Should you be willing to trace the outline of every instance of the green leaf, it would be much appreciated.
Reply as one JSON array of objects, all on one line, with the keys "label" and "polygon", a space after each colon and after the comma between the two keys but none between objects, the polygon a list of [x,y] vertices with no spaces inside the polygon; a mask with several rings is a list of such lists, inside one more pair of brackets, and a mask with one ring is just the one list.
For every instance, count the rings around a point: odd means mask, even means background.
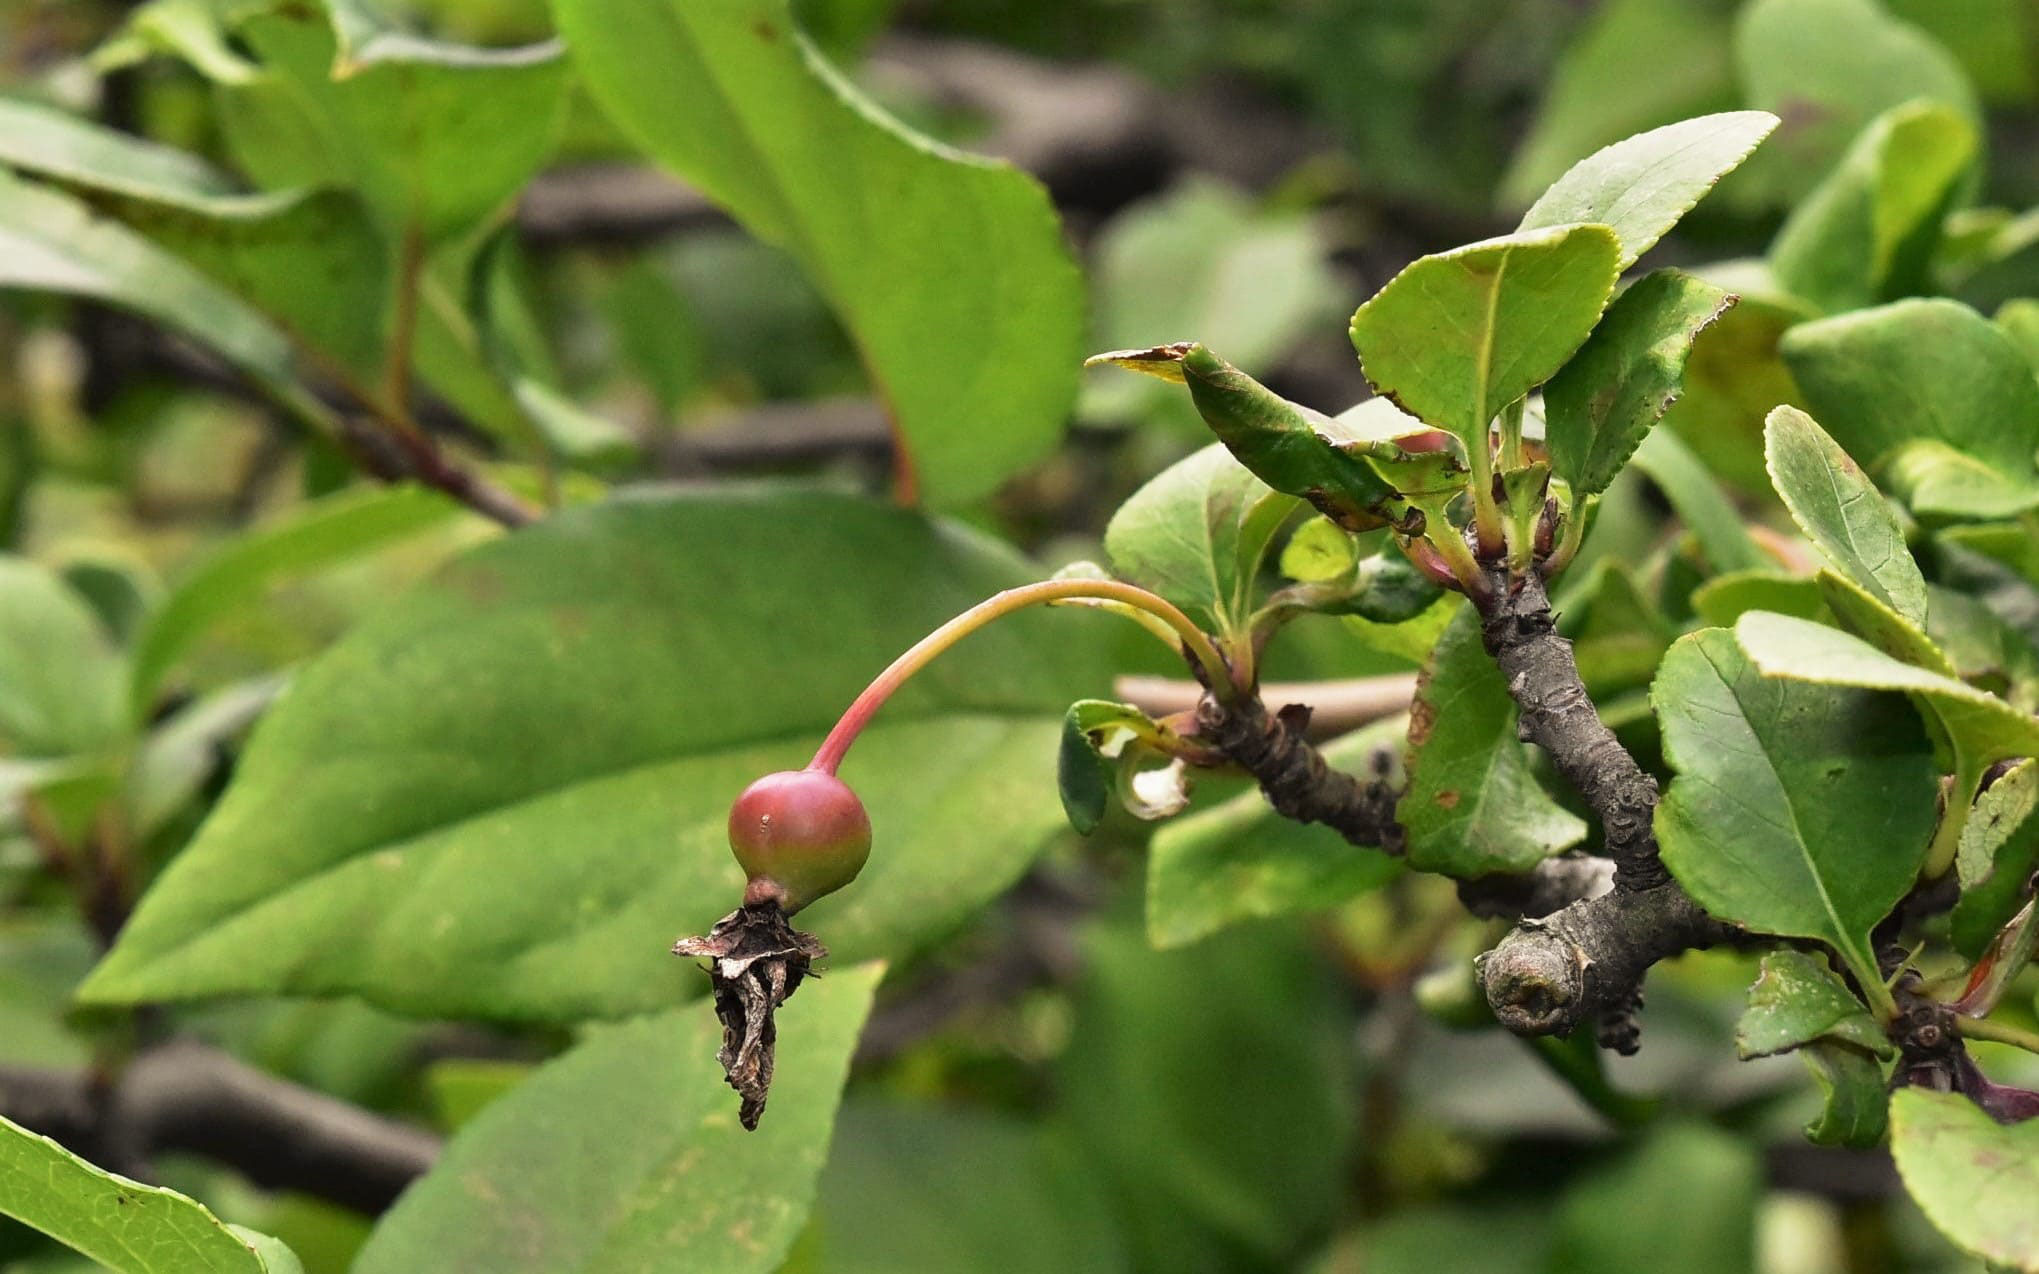
[{"label": "green leaf", "polygon": [[258,598],[278,584],[373,551],[454,516],[461,508],[439,493],[419,488],[360,489],[343,491],[293,512],[285,521],[236,536],[177,583],[161,606],[151,614],[134,647],[129,697],[137,718],[149,712],[165,676],[214,623]]},{"label": "green leaf", "polygon": [[1586,838],[1587,825],[1545,793],[1530,769],[1527,747],[1517,736],[1518,713],[1502,676],[1482,645],[1478,613],[1468,608],[1461,611],[1438,640],[1411,711],[1408,787],[1396,811],[1408,838],[1408,861],[1413,868],[1469,879],[1497,872],[1521,872]]},{"label": "green leaf", "polygon": [[2010,338],[2034,367],[2039,372],[2039,299],[2027,298],[2015,298],[2004,303],[1995,313],[1992,320]]},{"label": "green leaf", "polygon": [[1920,697],[1937,715],[1956,744],[1981,766],[2012,757],[2039,756],[2039,718],[2019,711],[2003,700],[1941,672],[1900,661],[1855,636],[1819,624],[1787,616],[1752,611],[1737,622],[1734,638],[1766,676],[1783,677],[1806,683],[1908,693]]},{"label": "green leaf", "polygon": [[1327,518],[1316,516],[1305,521],[1290,535],[1279,556],[1279,570],[1284,577],[1306,583],[1327,583],[1352,579],[1359,562],[1354,537]]},{"label": "green leaf", "polygon": [[[1324,909],[1382,885],[1400,872],[1399,863],[1378,849],[1354,846],[1328,827],[1294,822],[1276,814],[1256,789],[1170,823],[1158,830],[1151,843],[1146,886],[1147,935],[1157,949],[1185,946],[1242,921]],[[1334,767],[1370,778],[1376,774],[1397,782],[1405,720],[1388,718],[1323,746],[1324,757]],[[1388,769],[1379,772],[1373,767],[1385,759]]]},{"label": "green leaf", "polygon": [[1058,755],[1057,783],[1065,815],[1073,829],[1087,836],[1103,819],[1109,803],[1116,768],[1093,737],[1091,730],[1110,725],[1127,713],[1139,711],[1129,706],[1100,700],[1081,700],[1071,705],[1065,717]]},{"label": "green leaf", "polygon": [[1922,97],[1950,105],[1972,121],[1980,122],[1979,106],[1962,70],[1947,51],[1911,24],[1895,19],[1875,0],[1757,0],[1741,8],[1735,32],[1735,54],[1747,103],[1781,115],[1786,121],[1736,181],[1746,197],[1760,196],[1779,206],[1796,202],[1814,188],[1864,127],[1881,112]]},{"label": "green leaf", "polygon": [[14,1217],[120,1274],[303,1274],[297,1261],[275,1240],[227,1226],[199,1203],[174,1191],[141,1184],[101,1170],[48,1139],[0,1117],[0,1215]]},{"label": "green leaf", "polygon": [[1977,800],[1963,831],[1956,862],[1962,892],[1951,916],[1951,935],[1958,949],[1971,958],[1979,956],[1999,930],[2012,919],[2026,899],[2034,872],[2039,870],[2039,792],[2039,763],[2027,760],[1996,780]]},{"label": "green leaf", "polygon": [[1713,577],[1694,591],[1691,598],[1695,611],[1704,625],[1711,627],[1731,627],[1742,614],[1754,610],[1772,611],[1812,620],[1825,620],[1830,614],[1817,583],[1813,579],[1787,575],[1775,570],[1749,570]]},{"label": "green leaf", "polygon": [[1073,829],[1086,836],[1098,826],[1115,793],[1137,818],[1156,819],[1178,813],[1188,799],[1187,786],[1172,769],[1158,786],[1145,783],[1140,764],[1170,750],[1159,745],[1177,743],[1175,736],[1132,705],[1100,700],[1079,700],[1065,714],[1058,761],[1058,787],[1066,817]]},{"label": "green leaf", "polygon": [[[619,8],[602,0],[554,0],[553,11],[593,97],[637,144],[730,210],[750,232],[793,253],[842,316],[899,428],[927,499],[947,506],[974,499],[1054,447],[1076,387],[1085,319],[1081,282],[1046,193],[1034,180],[1005,164],[963,155],[912,133],[863,98],[813,50],[791,19],[785,0],[652,0]],[[901,287],[906,279],[940,280],[940,287]]]},{"label": "green leaf", "polygon": [[1895,660],[1952,677],[1956,671],[1946,655],[1916,623],[1905,617],[1858,582],[1828,567],[1821,567],[1813,581],[1828,609],[1845,631],[1850,631]]},{"label": "green leaf", "polygon": [[1649,274],[1624,291],[1579,351],[1548,384],[1544,398],[1547,437],[1553,470],[1572,485],[1576,498],[1604,491],[1650,430],[1680,396],[1685,365],[1700,334],[1736,302],[1734,295],[1682,272],[1668,269]]},{"label": "green leaf", "polygon": [[[1879,979],[1868,934],[1914,882],[1932,832],[1937,784],[1930,747],[1914,712],[1900,699],[1855,689],[1764,676],[1727,630],[1707,629],[1679,640],[1664,661],[1650,695],[1662,725],[1664,753],[1676,776],[1657,808],[1656,830],[1664,863],[1700,904],[1716,916],[1760,932],[1819,939],[1839,950],[1858,978]],[[1743,618],[1735,634],[1764,619],[1814,629],[1818,626],[1757,612]]]},{"label": "green leaf", "polygon": [[[1056,1085],[1072,1128],[1126,1229],[1137,1269],[1209,1274],[1252,1269],[1290,1269],[1323,1238],[1338,1210],[1354,1121],[1348,1068],[1350,1023],[1343,999],[1305,933],[1291,926],[1261,925],[1192,948],[1155,953],[1135,925],[1110,924],[1084,934],[1085,975]],[[1240,1042],[1251,1041],[1250,1079],[1242,1082]]]},{"label": "green leaf", "polygon": [[1978,135],[1969,118],[1942,103],[1922,101],[1891,109],[1870,123],[1818,189],[1795,207],[1770,249],[1770,264],[1777,280],[1788,291],[1830,313],[1859,308],[1928,290],[1928,271],[1944,217],[1977,154]]},{"label": "green leaf", "polygon": [[[1130,207],[1107,221],[1092,243],[1092,284],[1097,317],[1093,339],[1107,346],[1134,347],[1166,335],[1191,333],[1246,366],[1273,365],[1320,322],[1341,311],[1343,295],[1329,261],[1330,245],[1319,220],[1302,208],[1263,208],[1238,190],[1194,175],[1159,196]],[[1203,427],[1188,401],[1146,382],[1112,375],[1085,383],[1079,415],[1086,421],[1164,420],[1195,437]]]},{"label": "green leaf", "polygon": [[14,757],[60,757],[97,751],[114,745],[124,734],[118,687],[124,675],[123,662],[85,601],[52,572],[26,559],[0,554],[0,746]]},{"label": "green leaf", "polygon": [[1465,604],[1462,594],[1446,594],[1438,603],[1428,606],[1411,619],[1393,623],[1380,622],[1361,615],[1348,615],[1341,618],[1342,626],[1367,649],[1382,652],[1419,665],[1428,659],[1438,640]]},{"label": "green leaf", "polygon": [[804,1265],[797,1255],[784,1274],[1114,1274],[1129,1268],[1112,1202],[1062,1130],[967,1108],[866,1100],[847,1103],[840,1116],[828,1164],[821,1176],[812,1229],[816,1262]]},{"label": "green leaf", "polygon": [[286,332],[358,375],[373,371],[382,353],[381,313],[387,272],[383,248],[358,201],[346,192],[293,190],[263,195],[240,194],[228,179],[192,155],[149,143],[54,110],[0,100],[0,162],[81,190],[94,209],[112,216],[261,311]]},{"label": "green leaf", "polygon": [[1660,1126],[1638,1146],[1582,1178],[1567,1190],[1560,1204],[1549,1269],[1574,1274],[1629,1274],[1645,1268],[1660,1274],[1727,1274],[1754,1271],[1758,1206],[1763,1194],[1763,1168],[1758,1151],[1745,1141],[1702,1124]]},{"label": "green leaf", "polygon": [[1652,431],[1636,451],[1632,462],[1659,487],[1698,544],[1715,574],[1776,568],[1776,562],[1757,548],[1738,510],[1680,438],[1664,431]]},{"label": "green leaf", "polygon": [[1148,482],[1122,505],[1105,530],[1104,544],[1116,576],[1156,592],[1218,629],[1236,628],[1252,609],[1255,583],[1263,558],[1284,521],[1301,506],[1294,497],[1278,494],[1233,458],[1223,445],[1213,444],[1176,463]]},{"label": "green leaf", "polygon": [[1891,1151],[1909,1193],[1937,1228],[1961,1248],[1987,1260],[2022,1271],[2039,1271],[2039,1215],[2030,1204],[2039,1187],[2039,1120],[2004,1126],[1962,1095],[1907,1088],[1894,1093],[1890,1101]]},{"label": "green leaf", "polygon": [[1850,456],[1812,418],[1789,406],[1776,408],[1766,420],[1765,452],[1772,483],[1797,524],[1832,566],[1913,624],[1924,624],[1927,612],[1926,583],[1908,548],[1902,526],[1882,496]]},{"label": "green leaf", "polygon": [[557,41],[498,51],[429,40],[387,26],[356,0],[326,0],[322,5],[271,7],[238,24],[234,34],[255,54],[263,71],[255,79],[218,86],[219,119],[230,149],[243,168],[265,189],[334,185],[361,192],[393,247],[412,226],[431,244],[447,241],[497,213],[550,156],[564,115],[568,65]]},{"label": "green leaf", "polygon": [[434,1268],[536,1274],[575,1270],[641,1274],[680,1269],[760,1274],[777,1270],[804,1221],[828,1144],[848,1065],[883,968],[868,965],[837,968],[802,986],[778,1013],[777,1061],[769,1106],[756,1132],[742,1130],[715,1060],[722,1031],[704,1003],[593,1031],[574,1050],[539,1069],[463,1127],[432,1171],[411,1187],[378,1225],[353,1267],[356,1274],[406,1274]]},{"label": "green leaf", "polygon": [[1822,1093],[1821,1113],[1804,1128],[1808,1139],[1818,1145],[1870,1148],[1881,1144],[1887,1124],[1889,1091],[1882,1066],[1868,1054],[1851,1045],[1820,1040],[1797,1051]]},{"label": "green leaf", "polygon": [[1804,951],[1783,948],[1763,954],[1757,979],[1750,989],[1748,1004],[1736,1026],[1736,1054],[1744,1060],[1778,1054],[1828,1038],[1885,1058],[1894,1055],[1894,1049],[1880,1025],[1824,959]]},{"label": "green leaf", "polygon": [[2012,340],[1977,312],[1950,300],[1910,300],[1798,326],[1786,335],[1780,347],[1815,416],[1838,443],[1920,514],[1972,520],[2008,516],[2039,504],[2039,474],[2032,457],[2039,444],[2039,380]]},{"label": "green leaf", "polygon": [[[354,630],[298,674],[290,693],[263,719],[214,815],[156,883],[82,994],[103,1003],[255,992],[358,995],[403,1012],[564,1021],[661,1009],[700,984],[665,953],[676,935],[702,931],[737,900],[742,877],[726,850],[727,801],[759,774],[802,764],[840,711],[899,650],[984,596],[1027,579],[1028,567],[975,535],[864,501],[800,490],[718,489],[575,508],[470,553]],[[1097,621],[1060,609],[1012,617],[943,657],[890,702],[844,764],[877,829],[873,856],[857,885],[802,914],[842,960],[905,949],[997,895],[1064,824],[1050,774],[1061,716],[1071,697],[1106,680]]]},{"label": "green leaf", "polygon": [[1471,445],[1485,446],[1489,422],[1506,406],[1554,375],[1585,341],[1607,304],[1620,271],[1620,242],[1605,225],[1570,225],[1522,232],[1421,258],[1404,269],[1354,313],[1349,331],[1370,382],[1405,411]]},{"label": "green leaf", "polygon": [[1724,112],[1681,121],[1641,133],[1602,149],[1573,167],[1530,206],[1518,229],[1528,231],[1588,222],[1609,226],[1620,242],[1617,271],[1626,271],[1726,175],[1738,167],[1779,124],[1777,116],[1761,110]]},{"label": "green leaf", "polygon": [[303,392],[294,386],[291,342],[266,318],[179,259],[124,226],[97,217],[74,197],[0,173],[0,289],[30,289],[80,296],[132,310],[219,352],[272,394],[287,401],[304,402]]}]

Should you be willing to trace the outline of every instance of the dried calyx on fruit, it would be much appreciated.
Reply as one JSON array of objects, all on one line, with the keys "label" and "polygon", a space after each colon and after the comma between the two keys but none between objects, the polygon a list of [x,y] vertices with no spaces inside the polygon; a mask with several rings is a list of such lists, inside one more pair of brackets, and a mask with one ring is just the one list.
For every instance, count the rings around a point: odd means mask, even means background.
[{"label": "dried calyx on fruit", "polygon": [[861,800],[835,773],[854,740],[889,696],[934,658],[978,627],[1029,605],[1059,602],[1105,602],[1156,618],[1175,637],[1213,693],[1229,700],[1242,692],[1231,668],[1206,634],[1175,606],[1149,591],[1116,580],[1059,578],[1003,591],[950,620],[897,658],[850,704],[805,769],[767,774],[743,790],[730,810],[729,837],[733,855],[747,876],[743,904],[702,936],[681,939],[672,949],[678,955],[705,957],[725,1040],[718,1056],[732,1087],[742,1095],[741,1121],[753,1130],[761,1117],[772,1081],[776,1011],[828,952],[816,938],[791,926],[791,915],[854,881],[869,857],[873,830]]}]

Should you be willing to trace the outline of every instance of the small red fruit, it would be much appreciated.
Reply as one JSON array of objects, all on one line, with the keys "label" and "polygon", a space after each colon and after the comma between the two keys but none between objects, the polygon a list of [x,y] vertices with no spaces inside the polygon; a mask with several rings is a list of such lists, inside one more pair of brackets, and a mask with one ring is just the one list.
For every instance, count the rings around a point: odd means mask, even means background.
[{"label": "small red fruit", "polygon": [[868,859],[873,834],[868,815],[856,794],[835,775],[814,768],[768,774],[746,787],[731,808],[728,827],[733,854],[748,876],[745,904],[773,901],[788,915],[852,882]]}]

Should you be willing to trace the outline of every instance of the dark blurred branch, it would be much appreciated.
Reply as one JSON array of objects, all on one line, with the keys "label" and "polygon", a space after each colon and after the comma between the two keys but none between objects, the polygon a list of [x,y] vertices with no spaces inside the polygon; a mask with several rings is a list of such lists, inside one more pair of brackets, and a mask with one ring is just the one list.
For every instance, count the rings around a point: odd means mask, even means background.
[{"label": "dark blurred branch", "polygon": [[204,1044],[181,1040],[160,1046],[138,1056],[110,1088],[90,1074],[0,1066],[0,1114],[114,1171],[131,1176],[146,1175],[152,1155],[187,1151],[230,1166],[259,1186],[307,1193],[372,1215],[385,1209],[411,1181],[431,1167],[442,1145],[435,1135],[264,1073]]}]

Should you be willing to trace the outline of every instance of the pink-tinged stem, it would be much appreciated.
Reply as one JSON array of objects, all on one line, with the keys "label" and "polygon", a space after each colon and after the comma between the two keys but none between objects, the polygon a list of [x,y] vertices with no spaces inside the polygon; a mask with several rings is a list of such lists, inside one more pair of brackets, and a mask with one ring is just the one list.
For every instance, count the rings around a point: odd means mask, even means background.
[{"label": "pink-tinged stem", "polygon": [[1175,631],[1217,695],[1228,701],[1240,694],[1228,665],[1207,637],[1179,608],[1145,589],[1118,581],[1087,579],[1055,579],[1018,587],[996,594],[943,624],[898,657],[866,687],[840,718],[806,768],[833,774],[854,740],[893,692],[959,640],[996,619],[1031,605],[1071,599],[1090,599],[1122,603],[1156,616]]}]

